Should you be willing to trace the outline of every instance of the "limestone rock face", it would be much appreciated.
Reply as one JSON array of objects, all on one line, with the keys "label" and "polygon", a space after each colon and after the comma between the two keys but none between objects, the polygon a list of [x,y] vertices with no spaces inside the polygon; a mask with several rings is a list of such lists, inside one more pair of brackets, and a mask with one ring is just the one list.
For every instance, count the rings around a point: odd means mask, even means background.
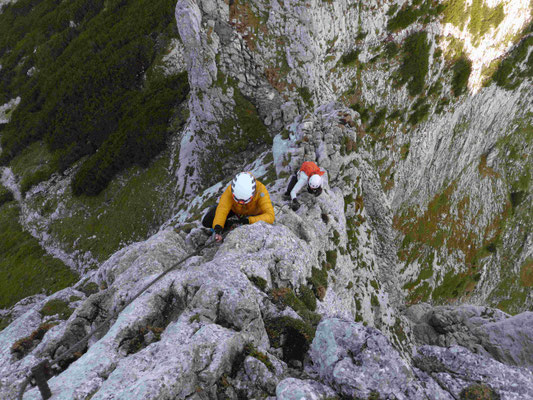
[{"label": "limestone rock face", "polygon": [[[0,333],[0,399],[14,399],[31,368],[45,358],[54,364],[48,380],[54,399],[324,399],[337,397],[456,400],[478,390],[500,399],[533,399],[532,350],[531,234],[531,108],[533,87],[527,79],[510,89],[492,84],[474,94],[454,94],[449,59],[438,55],[440,28],[438,20],[420,21],[392,33],[386,29],[392,16],[404,3],[334,1],[218,0],[177,0],[175,14],[181,42],[175,46],[174,67],[179,71],[186,65],[190,83],[189,116],[184,130],[174,137],[176,156],[170,167],[179,179],[177,213],[150,238],[124,247],[92,271],[80,269],[85,276],[75,286],[49,296],[36,295],[1,313],[11,321]],[[222,244],[212,243],[209,230],[200,226],[201,215],[226,187],[231,176],[239,170],[251,171],[268,189],[276,215],[276,222],[239,226],[227,233]],[[406,55],[394,53],[421,31],[428,48],[428,67],[421,95],[410,94],[407,81],[398,81]],[[288,181],[304,161],[314,161],[325,170],[323,192],[318,198],[304,191],[297,196],[302,206],[294,212],[282,196]],[[103,327],[64,361],[53,363],[94,328]],[[264,128],[272,142],[251,145],[253,133]],[[139,291],[167,270],[166,274],[121,311]],[[40,399],[38,389],[30,385],[23,399]],[[64,310],[51,314],[44,311],[52,300]],[[492,306],[518,313],[514,317]]]},{"label": "limestone rock face", "polygon": [[413,330],[416,340],[420,343],[448,347],[454,345],[459,345],[467,348],[472,352],[490,356],[503,363],[532,368],[533,355],[529,344],[533,342],[533,313],[525,312],[515,316],[511,316],[496,309],[476,306],[447,307],[441,306],[432,308],[428,304],[412,306],[406,312],[407,316],[412,319],[415,324]]},{"label": "limestone rock face", "polygon": [[530,371],[506,365],[490,358],[474,354],[461,346],[454,346],[447,348],[432,346],[421,346],[414,358],[414,364],[423,371],[427,373],[437,381],[440,386],[457,398],[466,390],[475,383],[482,384],[503,399],[518,399],[529,398],[533,396],[533,375]]}]

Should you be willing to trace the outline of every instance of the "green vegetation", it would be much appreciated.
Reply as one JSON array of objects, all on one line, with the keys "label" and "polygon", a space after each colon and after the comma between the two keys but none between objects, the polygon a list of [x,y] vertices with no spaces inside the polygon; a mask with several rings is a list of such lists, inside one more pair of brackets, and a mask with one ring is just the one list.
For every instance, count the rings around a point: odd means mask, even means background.
[{"label": "green vegetation", "polygon": [[[276,319],[265,321],[265,328],[270,340],[271,346],[277,348],[282,347],[283,351],[283,361],[298,360],[302,361],[310,346],[315,336],[316,327],[305,321],[284,316]],[[285,338],[284,342],[281,338]]]},{"label": "green vegetation", "polygon": [[432,295],[434,301],[449,300],[462,297],[466,293],[471,291],[478,281],[480,276],[471,272],[461,273],[455,273],[454,271],[450,271],[445,274],[441,283],[438,287],[436,287]]},{"label": "green vegetation", "polygon": [[144,348],[149,344],[145,340],[146,336],[149,332],[153,333],[154,341],[158,341],[161,339],[161,335],[165,328],[148,325],[139,328],[136,332],[132,332],[133,337],[125,340],[121,345],[127,354],[133,354],[138,352]]},{"label": "green vegetation", "polygon": [[272,372],[276,371],[272,363],[269,359],[267,355],[261,352],[252,344],[247,344],[245,347],[245,353],[250,356],[255,358],[262,362],[271,372]]},{"label": "green vegetation", "polygon": [[416,32],[407,37],[404,44],[402,64],[399,71],[400,75],[400,84],[407,84],[407,88],[410,95],[413,96],[420,94],[423,90],[425,85],[425,79],[429,66],[429,53],[430,47],[427,40],[427,36],[426,32]]},{"label": "green vegetation", "polygon": [[78,286],[78,290],[85,294],[87,296],[89,296],[93,294],[98,293],[99,289],[98,285],[94,282],[86,281],[79,287]]},{"label": "green vegetation", "polygon": [[359,113],[361,120],[362,124],[366,124],[370,118],[370,109],[368,109],[361,103],[356,103],[351,105],[350,104],[350,108]]},{"label": "green vegetation", "polygon": [[479,43],[482,37],[492,28],[497,28],[504,18],[505,17],[504,10],[504,3],[499,3],[495,8],[491,8],[486,5],[484,0],[472,0],[472,3],[469,8],[470,20],[468,27],[469,31],[474,38],[474,44]]},{"label": "green vegetation", "polygon": [[[270,296],[274,302],[280,302],[292,308],[301,317],[305,320],[312,324],[316,326],[320,320],[321,316],[317,314],[309,307],[313,307],[313,304],[309,302],[308,293],[305,292],[306,302],[302,301],[302,293],[298,298],[292,289],[288,288],[277,288],[279,289],[274,289],[270,292]],[[316,299],[314,303],[314,307],[316,310]]]},{"label": "green vegetation", "polygon": [[444,14],[444,22],[453,24],[461,30],[463,29],[467,21],[469,20],[468,29],[473,38],[473,43],[478,44],[483,36],[492,28],[497,28],[505,17],[503,3],[499,4],[493,8],[487,6],[484,0],[473,0],[471,4],[467,6],[467,0],[450,0],[445,3]]},{"label": "green vegetation", "polygon": [[308,107],[313,108],[314,104],[312,98],[312,94],[310,91],[308,87],[302,87],[297,89],[298,92],[304,102]]},{"label": "green vegetation", "polygon": [[[404,289],[409,290],[409,302],[426,301],[431,294],[431,290],[425,280],[433,276],[434,251],[446,251],[450,254],[457,253],[464,255],[465,270],[459,273],[452,270],[437,278],[439,284],[434,290],[432,296],[435,301],[442,302],[451,301],[466,296],[474,290],[480,278],[478,270],[482,259],[492,254],[491,247],[500,248],[500,239],[509,215],[509,206],[504,204],[503,212],[499,215],[495,215],[488,225],[481,227],[476,227],[476,220],[469,212],[471,205],[468,196],[456,202],[452,202],[452,193],[456,190],[453,182],[430,201],[425,211],[418,213],[412,209],[407,210],[403,213],[394,217],[393,227],[405,234],[397,256],[408,265],[417,260],[422,266],[422,271],[416,280],[405,285]],[[482,229],[484,233],[480,238],[475,229]]]},{"label": "green vegetation", "polygon": [[250,281],[261,290],[263,291],[266,289],[267,285],[267,281],[264,279],[260,277],[257,276],[253,276],[249,278]]},{"label": "green vegetation", "polygon": [[500,400],[500,395],[489,386],[485,384],[481,383],[476,383],[462,390],[459,395],[459,400]]},{"label": "green vegetation", "polygon": [[315,313],[316,305],[316,300],[311,290],[304,286],[300,286],[300,295],[296,296],[293,290],[289,288],[280,288],[271,290],[270,297],[274,303],[281,303],[292,308],[302,318],[301,320],[289,317],[282,317],[265,321],[265,327],[272,346],[283,348],[283,359],[287,361],[295,359],[302,360],[310,345],[315,335],[316,327],[320,321],[320,315]]},{"label": "green vegetation", "polygon": [[[417,216],[409,211],[394,222],[396,228],[400,221],[400,230],[406,233],[398,256],[408,265],[416,259],[423,266],[418,278],[403,287],[409,291],[408,302],[425,301],[431,297],[438,302],[447,302],[470,295],[480,278],[479,268],[486,257],[497,254],[502,261],[499,287],[491,295],[492,300],[503,310],[507,312],[517,311],[527,298],[528,290],[524,282],[528,282],[530,274],[527,262],[521,266],[520,280],[516,275],[512,266],[521,250],[517,246],[524,241],[520,239],[512,246],[502,243],[503,238],[510,235],[506,233],[517,228],[519,222],[529,224],[532,216],[528,213],[526,203],[517,200],[513,207],[513,193],[530,193],[530,164],[527,160],[533,140],[533,131],[530,123],[522,122],[516,131],[506,136],[496,145],[506,156],[498,172],[492,171],[492,174],[498,174],[498,179],[505,179],[509,187],[510,197],[509,201],[503,204],[503,212],[499,215],[494,215],[491,223],[476,228],[477,219],[469,215],[470,199],[466,197],[452,204],[453,183],[429,203],[427,210]],[[465,268],[459,272],[451,270],[436,277],[439,284],[435,289],[431,288],[426,280],[433,275],[434,251],[442,252],[445,248],[451,254],[458,251],[464,255]],[[477,233],[480,229],[482,234]]]},{"label": "green vegetation", "polygon": [[[525,78],[531,78],[533,75],[533,53],[529,53],[529,49],[533,44],[533,36],[529,36],[521,40],[516,47],[514,47],[504,60],[498,65],[492,79],[497,85],[509,90],[516,88]],[[533,31],[533,24],[530,24],[523,34],[525,35]],[[490,79],[486,84],[486,85],[490,83]]]},{"label": "green vegetation", "polygon": [[11,322],[11,318],[12,318],[10,314],[7,315],[3,317],[0,317],[0,332],[8,326],[9,326],[12,321]]},{"label": "green vegetation", "polygon": [[85,194],[94,196],[101,192],[118,172],[136,164],[146,168],[153,157],[162,151],[165,147],[169,120],[177,98],[182,102],[188,91],[187,75],[183,73],[179,75],[152,80],[142,92],[132,94],[128,100],[130,107],[124,114],[123,119],[116,129],[101,145],[97,153],[84,162],[72,181],[72,188],[75,195]]},{"label": "green vegetation", "polygon": [[428,118],[430,109],[430,105],[425,102],[425,99],[421,98],[416,101],[412,108],[413,112],[409,117],[408,121],[411,125],[415,125],[426,120]]},{"label": "green vegetation", "polygon": [[31,333],[30,336],[20,339],[14,343],[10,349],[15,358],[19,360],[29,353],[32,349],[36,347],[37,345],[42,339],[48,330],[52,328],[56,324],[41,324],[38,329]]},{"label": "green vegetation", "polygon": [[[233,89],[233,98],[235,102],[234,113],[237,119],[227,118],[219,124],[220,131],[218,137],[225,143],[222,146],[219,141],[213,144],[208,146],[209,151],[208,153],[209,157],[205,159],[205,164],[203,169],[209,173],[209,179],[214,182],[225,177],[222,175],[222,165],[229,156],[252,151],[260,146],[272,144],[272,138],[269,134],[266,127],[260,117],[254,104],[242,94],[234,80],[219,73],[219,80],[217,83],[221,88],[225,89],[230,85]],[[209,154],[217,154],[216,160]]]},{"label": "green vegetation", "polygon": [[410,142],[403,144],[400,150],[401,159],[404,160],[406,159],[409,154],[410,146]]},{"label": "green vegetation", "polygon": [[444,16],[444,20],[443,22],[452,24],[462,30],[468,18],[468,12],[465,0],[449,0],[445,3]]},{"label": "green vegetation", "polygon": [[392,41],[390,42],[389,42],[385,45],[384,50],[385,56],[390,59],[394,57],[398,54],[400,50],[400,46],[397,46],[399,45]]},{"label": "green vegetation", "polygon": [[23,194],[27,192],[32,186],[42,181],[49,179],[52,173],[54,172],[51,166],[52,159],[52,155],[41,140],[33,143],[20,152],[21,153],[11,161],[10,165],[14,174],[18,176],[20,180],[20,189]]},{"label": "green vegetation", "polygon": [[0,184],[0,207],[4,204],[13,200],[14,198],[12,192]]},{"label": "green vegetation", "polygon": [[70,308],[68,303],[62,300],[58,299],[54,299],[47,302],[42,308],[40,312],[42,316],[51,316],[58,315],[59,319],[64,320],[68,319],[73,312]]},{"label": "green vegetation", "polygon": [[533,286],[533,258],[529,257],[520,268],[520,285],[524,287],[529,287]]},{"label": "green vegetation", "polygon": [[[54,0],[21,0],[6,6],[0,16],[1,35],[0,40],[0,102],[18,95],[23,100],[12,113],[11,122],[3,128],[1,143],[4,150],[0,158],[4,163],[12,159],[31,143],[42,139],[53,156],[47,165],[37,169],[23,181],[23,191],[33,184],[50,176],[53,171],[63,171],[78,160],[88,155],[73,182],[74,193],[94,195],[101,191],[115,174],[134,164],[145,166],[163,148],[167,135],[168,120],[173,107],[184,99],[188,91],[187,75],[165,76],[156,68],[171,38],[177,37],[173,14],[175,3],[171,1],[77,0],[66,2]],[[34,71],[30,77],[27,73],[30,69]]]},{"label": "green vegetation", "polygon": [[[533,126],[531,122],[533,116],[531,112],[515,121],[516,129],[500,139],[496,145],[498,152],[506,155],[501,160],[498,170],[506,184],[509,194],[509,218],[504,228],[503,237],[515,237],[511,242],[505,241],[501,244],[496,242],[496,250],[501,260],[500,277],[498,286],[491,294],[489,300],[495,304],[504,311],[512,314],[523,311],[523,307],[531,291],[532,275],[532,259],[520,260],[516,257],[523,252],[523,245],[527,239],[528,229],[521,228],[530,226],[533,222],[533,216],[531,212],[531,180],[532,172],[531,154],[533,154]],[[520,263],[518,269],[516,263]]]},{"label": "green vegetation", "polygon": [[23,230],[18,221],[19,217],[19,210],[16,204],[10,202],[0,206],[0,224],[2,228],[0,234],[0,308],[8,308],[20,300],[31,295],[44,292],[50,294],[74,284],[78,278],[72,271],[59,260],[48,255],[31,235]]},{"label": "green vegetation", "polygon": [[464,57],[460,57],[455,63],[453,67],[452,90],[453,94],[457,97],[464,93],[472,68],[472,62]]},{"label": "green vegetation", "polygon": [[335,269],[337,260],[337,250],[329,250],[331,251],[326,251],[326,256],[327,270],[334,269]]},{"label": "green vegetation", "polygon": [[[411,5],[407,4],[402,7],[395,16],[388,21],[387,25],[387,29],[394,32],[405,28],[423,17],[424,18],[423,22],[426,23],[430,22],[432,18],[436,17],[444,10],[445,6],[438,1],[427,0],[422,3],[421,1],[416,1]],[[396,9],[395,7],[386,14],[393,15]]]},{"label": "green vegetation", "polygon": [[[165,152],[164,156],[158,157],[146,170],[135,165],[120,175],[122,179],[115,180],[97,196],[66,197],[62,202],[63,206],[70,211],[68,215],[64,215],[50,224],[50,234],[59,239],[66,246],[68,251],[74,251],[78,250],[91,251],[93,257],[102,262],[118,249],[129,243],[144,239],[168,217],[170,206],[166,204],[166,191],[171,189],[175,183],[175,179],[168,171],[168,156]],[[55,212],[57,199],[49,195],[39,194],[32,199],[35,208],[40,209],[41,214],[46,216]]]},{"label": "green vegetation", "polygon": [[311,278],[308,278],[308,281],[311,285],[314,293],[317,299],[322,300],[325,296],[328,285],[327,280],[328,276],[326,263],[325,262],[321,270],[315,267],[312,267],[312,274]]},{"label": "green vegetation", "polygon": [[387,112],[387,108],[385,107],[375,113],[374,117],[368,128],[369,131],[373,131],[380,127],[384,122],[386,117]]},{"label": "green vegetation", "polygon": [[340,59],[340,62],[345,66],[355,66],[358,61],[358,56],[360,52],[360,50],[359,49],[355,49],[351,51],[342,55]]},{"label": "green vegetation", "polygon": [[317,299],[312,289],[304,285],[300,286],[300,294],[299,298],[307,308],[308,309],[313,312],[316,310],[316,305],[317,305],[316,301]]}]

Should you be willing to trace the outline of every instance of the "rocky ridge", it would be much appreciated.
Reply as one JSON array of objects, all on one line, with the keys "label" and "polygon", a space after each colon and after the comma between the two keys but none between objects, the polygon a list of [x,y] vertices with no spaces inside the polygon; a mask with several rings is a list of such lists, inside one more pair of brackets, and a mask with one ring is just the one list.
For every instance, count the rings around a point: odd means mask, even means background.
[{"label": "rocky ridge", "polygon": [[[385,139],[373,135],[362,111],[336,101],[345,96],[358,96],[377,110],[399,104],[416,104],[405,87],[393,88],[388,68],[398,67],[399,61],[377,60],[371,68],[350,68],[338,63],[355,42],[363,48],[356,61],[367,63],[381,51],[366,45],[385,39],[388,5],[359,8],[339,2],[252,2],[243,10],[241,2],[179,0],[176,15],[191,84],[190,117],[179,147],[176,168],[181,187],[197,197],[151,238],[122,249],[75,286],[50,296],[39,295],[23,300],[9,311],[12,323],[0,333],[0,398],[13,398],[30,367],[42,358],[54,359],[126,302],[138,289],[209,238],[197,225],[206,202],[220,192],[228,181],[209,180],[202,171],[202,151],[228,142],[219,129],[222,121],[236,117],[236,92],[251,100],[273,140],[273,147],[255,150],[255,162],[229,160],[222,170],[247,169],[267,183],[276,208],[276,224],[243,226],[231,232],[220,247],[212,245],[168,275],[126,309],[104,333],[92,339],[87,347],[57,368],[49,382],[55,398],[255,398],[276,396],[280,399],[354,397],[362,398],[455,399],[480,392],[488,398],[519,399],[533,397],[531,362],[530,311],[514,316],[481,305],[490,302],[496,305],[503,298],[495,292],[505,272],[499,265],[513,252],[511,264],[515,275],[531,255],[530,221],[524,217],[532,192],[511,187],[529,163],[531,142],[525,142],[517,161],[508,159],[514,129],[530,119],[531,87],[527,81],[510,91],[494,85],[445,107],[445,115],[433,109],[426,121],[412,126],[394,120],[383,127]],[[458,215],[473,226],[462,237],[469,247],[490,250],[482,263],[474,263],[473,254],[453,245],[422,249],[423,256],[407,262],[405,254],[417,254],[426,243],[406,244],[405,225],[419,226],[417,218],[435,207],[435,198],[446,206],[436,216],[437,223],[457,224],[444,217]],[[314,160],[328,170],[328,187],[317,200],[303,195],[303,207],[294,214],[280,198],[288,175],[304,160]],[[404,304],[438,299],[405,285],[416,281],[437,290],[451,270],[462,278],[477,276],[475,289],[451,299],[475,304],[458,308],[417,305],[405,310]],[[427,79],[431,85],[446,75],[446,64],[436,58],[438,23],[427,24],[433,62]],[[398,43],[423,26],[416,24],[392,36]],[[527,289],[520,310],[529,309],[533,299]],[[256,26],[254,15],[267,16],[266,24]],[[514,205],[510,193],[522,191],[521,201]],[[513,210],[511,218],[498,232],[495,228]],[[34,387],[23,398],[40,398]],[[198,195],[198,190],[215,181],[215,185]],[[286,38],[279,53],[276,49],[280,38]],[[352,93],[354,80],[361,87]],[[62,304],[63,310],[49,309]]]},{"label": "rocky ridge", "polygon": [[[277,216],[275,225],[259,223],[233,229],[220,246],[212,243],[201,227],[186,231],[170,225],[147,240],[121,249],[85,280],[47,298],[41,296],[16,306],[15,320],[0,333],[2,345],[0,393],[3,398],[14,398],[29,368],[45,357],[52,361],[120,307],[144,285],[181,258],[207,243],[200,255],[190,258],[129,305],[106,329],[70,359],[54,367],[49,384],[55,399],[210,398],[333,398],[337,397],[417,399],[457,399],[469,391],[481,390],[510,400],[533,396],[533,377],[528,349],[531,342],[524,324],[531,324],[531,312],[512,318],[503,312],[472,307],[462,310],[421,307],[408,309],[406,315],[414,321],[411,329],[407,317],[399,316],[397,305],[401,298],[393,289],[396,278],[394,269],[387,270],[388,260],[379,256],[383,246],[366,233],[380,226],[380,202],[371,189],[377,177],[367,171],[364,151],[340,155],[342,134],[355,138],[355,129],[338,123],[339,119],[355,116],[352,111],[330,103],[314,115],[293,125],[291,138],[276,137],[275,144],[287,148],[271,164],[286,169],[281,160],[294,149],[294,163],[313,152],[324,165],[328,164],[328,184],[319,198],[302,195],[302,207],[295,214],[280,199],[286,181],[280,178],[269,185]],[[365,206],[357,210],[346,210],[341,182],[349,177],[369,190],[362,191]],[[46,316],[45,308],[52,301],[63,301],[72,314]],[[361,215],[363,221],[354,235],[346,221],[350,216]],[[24,399],[41,398],[35,387],[24,394]],[[356,254],[361,267],[355,269],[351,254]],[[296,144],[305,135],[309,136],[303,147]],[[508,338],[499,340],[498,332],[504,330]],[[359,238],[357,244],[349,241],[350,234]],[[370,282],[379,277],[378,289]]]}]

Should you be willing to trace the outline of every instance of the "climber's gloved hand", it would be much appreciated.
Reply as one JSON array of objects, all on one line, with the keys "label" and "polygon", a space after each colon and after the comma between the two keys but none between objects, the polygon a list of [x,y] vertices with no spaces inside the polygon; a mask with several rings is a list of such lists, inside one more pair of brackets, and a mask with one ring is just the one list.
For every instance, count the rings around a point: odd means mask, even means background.
[{"label": "climber's gloved hand", "polygon": [[296,198],[292,200],[291,208],[293,211],[297,211],[300,207],[300,204]]},{"label": "climber's gloved hand", "polygon": [[222,232],[223,230],[222,226],[218,225],[217,225],[214,227],[214,231],[215,241],[218,243],[222,242]]},{"label": "climber's gloved hand", "polygon": [[322,187],[317,187],[319,188],[315,189],[313,193],[315,197],[321,196],[320,195],[322,192]]}]

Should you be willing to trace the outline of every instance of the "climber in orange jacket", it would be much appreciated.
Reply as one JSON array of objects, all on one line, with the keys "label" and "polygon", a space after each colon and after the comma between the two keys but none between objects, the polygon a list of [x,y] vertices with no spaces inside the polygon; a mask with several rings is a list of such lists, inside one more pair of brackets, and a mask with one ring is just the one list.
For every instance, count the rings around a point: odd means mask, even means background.
[{"label": "climber in orange jacket", "polygon": [[291,208],[295,211],[299,209],[300,205],[296,198],[298,193],[303,187],[307,185],[307,191],[317,197],[322,193],[323,175],[326,173],[318,167],[314,162],[306,161],[301,166],[299,170],[292,176],[286,191],[284,197],[291,200]]},{"label": "climber in orange jacket", "polygon": [[[252,174],[248,172],[242,172],[237,174],[221,196],[219,203],[208,210],[202,221],[204,227],[213,229],[215,233],[215,240],[219,243],[222,239],[222,234],[224,230],[229,230],[234,224],[252,224],[259,221],[264,221],[271,224],[274,222],[275,216],[274,209],[271,202],[269,194],[265,186],[254,178]],[[227,220],[233,217],[237,217],[237,221],[231,220]]]}]

